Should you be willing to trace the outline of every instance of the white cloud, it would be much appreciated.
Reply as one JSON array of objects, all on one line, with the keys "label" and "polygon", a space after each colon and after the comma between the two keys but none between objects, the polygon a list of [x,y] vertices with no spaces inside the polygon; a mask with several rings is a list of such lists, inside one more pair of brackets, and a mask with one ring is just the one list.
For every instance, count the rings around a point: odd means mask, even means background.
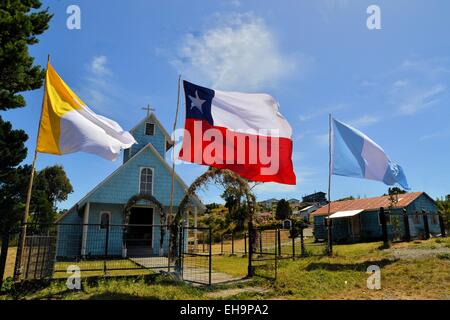
[{"label": "white cloud", "polygon": [[[279,47],[275,36],[262,19],[252,14],[234,14],[230,16],[218,16],[214,26],[199,35],[190,34],[186,35],[179,50],[178,58],[173,62],[180,70],[184,76],[198,82],[218,89],[231,90],[257,90],[261,88],[274,85],[282,78],[293,73],[295,68],[300,66],[294,62],[293,57],[283,54]],[[307,64],[307,59],[300,60]]]},{"label": "white cloud", "polygon": [[107,57],[103,55],[99,56],[94,56],[91,62],[91,72],[96,75],[99,76],[111,75],[111,71],[106,67],[107,61]]},{"label": "white cloud", "polygon": [[349,122],[350,125],[355,127],[358,128],[364,127],[373,124],[378,123],[380,120],[380,118],[375,116],[367,115],[365,115],[361,117],[350,121]]},{"label": "white cloud", "polygon": [[400,107],[400,113],[407,115],[411,115],[430,107],[439,101],[439,95],[445,91],[446,91],[446,86],[439,84],[427,89],[423,89],[415,90],[415,92],[409,92],[407,97],[404,100]]}]

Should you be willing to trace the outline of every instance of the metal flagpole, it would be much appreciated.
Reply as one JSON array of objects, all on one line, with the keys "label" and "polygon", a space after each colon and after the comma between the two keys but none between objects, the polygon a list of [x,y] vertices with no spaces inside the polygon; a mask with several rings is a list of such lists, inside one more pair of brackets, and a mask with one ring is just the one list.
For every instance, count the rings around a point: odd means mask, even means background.
[{"label": "metal flagpole", "polygon": [[27,223],[29,215],[30,205],[32,193],[32,189],[34,178],[35,170],[35,166],[37,158],[38,153],[37,148],[42,118],[43,109],[45,101],[46,91],[47,76],[48,68],[50,60],[50,55],[48,55],[46,71],[46,74],[44,82],[44,92],[42,101],[40,117],[39,116],[38,130],[34,155],[33,161],[32,162],[30,178],[28,187],[24,214],[23,214],[20,234],[16,257],[13,281],[17,281],[20,275],[22,255],[25,245],[25,240],[27,227]]},{"label": "metal flagpole", "polygon": [[[172,173],[171,186],[170,199],[169,216],[166,221],[167,225],[172,230],[172,223],[173,208],[174,194],[175,167],[175,147],[173,144],[172,149]],[[174,133],[176,129],[177,121],[179,110],[180,93],[180,89],[181,73],[178,78],[178,90],[177,99],[176,112],[173,127],[172,133]],[[171,250],[172,245],[169,239],[168,258],[168,272],[170,272],[171,260],[171,254],[172,248]],[[170,239],[175,240],[174,237],[170,236]],[[178,240],[181,241],[181,238]],[[175,234],[179,234],[178,232]]]},{"label": "metal flagpole", "polygon": [[332,256],[332,220],[329,218],[331,209],[331,187],[332,165],[332,149],[331,145],[332,141],[332,117],[330,113],[329,115],[329,165],[328,186],[328,213],[327,217],[328,237],[328,254]]},{"label": "metal flagpole", "polygon": [[[175,154],[174,145],[172,148],[172,178],[171,185],[170,202],[170,206],[169,213],[171,217],[173,213],[174,188],[175,170]],[[173,131],[171,132],[175,132],[176,128],[178,115],[179,111],[180,91],[180,87],[181,75],[179,75],[178,80],[178,90],[177,101],[176,112],[173,127]]]}]

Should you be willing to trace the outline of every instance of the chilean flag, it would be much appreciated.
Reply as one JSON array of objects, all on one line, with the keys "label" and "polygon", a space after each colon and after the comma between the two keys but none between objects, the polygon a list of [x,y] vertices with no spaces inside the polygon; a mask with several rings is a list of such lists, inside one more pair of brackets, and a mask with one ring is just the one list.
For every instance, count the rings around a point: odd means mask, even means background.
[{"label": "chilean flag", "polygon": [[296,184],[296,177],[293,169],[292,158],[292,130],[286,119],[279,113],[277,100],[267,94],[251,94],[236,92],[226,92],[203,87],[184,81],[184,87],[186,106],[186,116],[185,129],[182,148],[179,155],[180,159],[185,161],[233,171],[242,177],[253,181],[270,182],[276,182],[286,184]]}]

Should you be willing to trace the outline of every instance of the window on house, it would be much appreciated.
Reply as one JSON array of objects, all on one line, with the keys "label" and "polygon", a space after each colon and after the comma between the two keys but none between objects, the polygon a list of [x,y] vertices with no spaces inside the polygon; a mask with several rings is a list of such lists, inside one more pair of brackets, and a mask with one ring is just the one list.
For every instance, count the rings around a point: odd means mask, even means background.
[{"label": "window on house", "polygon": [[100,229],[106,229],[110,224],[110,212],[102,212],[100,216]]},{"label": "window on house", "polygon": [[152,195],[153,173],[152,169],[150,168],[143,168],[141,169],[140,178],[140,192],[141,194]]},{"label": "window on house", "polygon": [[418,214],[416,214],[413,216],[413,220],[415,224],[421,224],[420,219],[420,215]]},{"label": "window on house", "polygon": [[155,132],[155,125],[152,123],[147,122],[146,124],[145,122],[145,135],[153,136]]},{"label": "window on house", "polygon": [[432,217],[432,224],[439,224],[439,219],[437,214],[433,214]]}]

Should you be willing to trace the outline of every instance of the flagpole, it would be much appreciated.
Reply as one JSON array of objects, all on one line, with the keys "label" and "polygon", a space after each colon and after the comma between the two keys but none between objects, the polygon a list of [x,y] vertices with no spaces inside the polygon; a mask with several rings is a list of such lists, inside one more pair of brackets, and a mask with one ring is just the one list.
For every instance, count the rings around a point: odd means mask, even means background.
[{"label": "flagpole", "polygon": [[[36,162],[38,153],[37,148],[42,118],[44,104],[45,100],[46,90],[47,77],[45,75],[44,84],[44,92],[42,100],[41,109],[38,125],[38,130],[36,140],[36,144],[31,168],[31,172],[28,186],[26,199],[25,210],[22,218],[21,229],[16,256],[15,268],[14,273],[14,281],[17,281],[20,274],[20,270],[23,250],[25,246],[25,240],[30,207],[35,170]],[[46,70],[47,75],[48,68],[50,61],[50,55],[48,55]]]},{"label": "flagpole", "polygon": [[[169,214],[171,218],[173,214],[174,189],[175,169],[175,149],[174,151],[175,146],[173,146],[172,153],[172,179],[171,184],[170,203]],[[181,73],[178,78],[178,92],[177,99],[176,112],[173,127],[173,131],[171,132],[175,132],[177,124],[177,120],[179,111],[180,93],[180,89]]]},{"label": "flagpole", "polygon": [[329,218],[331,210],[331,187],[332,165],[332,146],[331,148],[332,140],[332,117],[330,113],[329,115],[329,153],[328,184],[328,210],[327,214],[328,220],[327,219],[328,233],[328,254],[332,256],[332,220]]}]

